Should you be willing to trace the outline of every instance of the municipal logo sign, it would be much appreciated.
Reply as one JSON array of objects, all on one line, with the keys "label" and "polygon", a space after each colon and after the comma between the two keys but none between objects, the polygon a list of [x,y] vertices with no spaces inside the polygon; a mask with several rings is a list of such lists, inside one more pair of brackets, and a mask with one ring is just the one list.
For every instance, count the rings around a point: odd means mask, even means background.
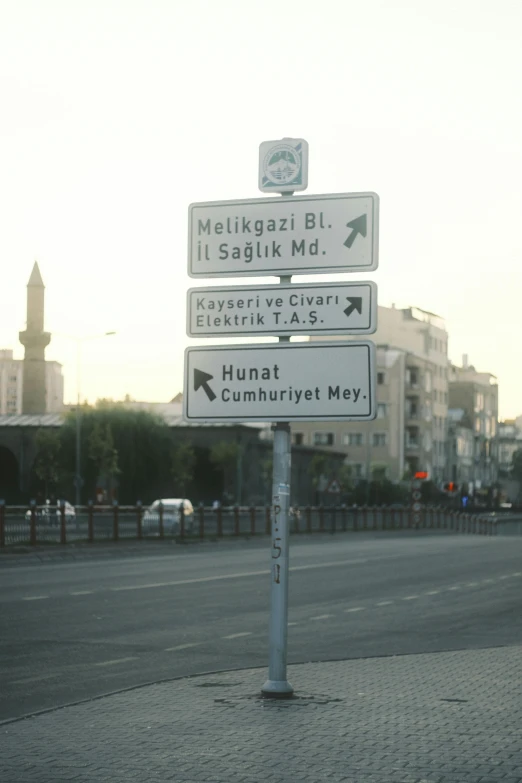
[{"label": "municipal logo sign", "polygon": [[300,191],[306,189],[308,184],[308,143],[303,139],[296,139],[286,138],[279,141],[261,142],[260,147],[259,170],[259,189],[264,192],[287,192]]}]

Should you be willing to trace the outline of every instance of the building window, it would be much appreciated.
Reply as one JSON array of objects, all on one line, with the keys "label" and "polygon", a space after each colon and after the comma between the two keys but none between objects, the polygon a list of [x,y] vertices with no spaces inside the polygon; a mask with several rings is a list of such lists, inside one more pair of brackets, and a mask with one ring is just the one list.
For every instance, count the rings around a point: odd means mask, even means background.
[{"label": "building window", "polygon": [[353,446],[363,446],[363,433],[348,433],[343,436],[343,441],[344,445]]},{"label": "building window", "polygon": [[383,372],[378,372],[377,375],[377,384],[379,385],[383,385],[385,382],[385,373]]},{"label": "building window", "polygon": [[12,382],[16,383],[17,381],[17,377],[16,375],[14,376],[9,376],[9,381]]},{"label": "building window", "polygon": [[330,446],[334,445],[334,433],[330,432],[314,432],[314,446]]},{"label": "building window", "polygon": [[417,368],[408,368],[406,372],[406,381],[409,386],[414,387],[418,387],[419,383],[419,373]]},{"label": "building window", "polygon": [[303,445],[304,441],[304,433],[296,432],[294,433],[293,434],[293,442],[295,446]]},{"label": "building window", "polygon": [[377,406],[377,418],[381,419],[386,417],[387,411],[387,404],[385,403],[378,403]]},{"label": "building window", "polygon": [[374,447],[382,447],[386,445],[386,433],[373,433],[373,437],[372,441]]}]

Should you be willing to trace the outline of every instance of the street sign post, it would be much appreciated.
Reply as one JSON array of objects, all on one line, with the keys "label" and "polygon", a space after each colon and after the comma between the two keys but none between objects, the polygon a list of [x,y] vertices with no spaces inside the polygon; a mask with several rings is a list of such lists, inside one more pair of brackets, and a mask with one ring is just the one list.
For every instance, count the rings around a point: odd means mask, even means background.
[{"label": "street sign post", "polygon": [[[337,335],[349,334],[364,335],[376,331],[377,313],[376,286],[370,282],[291,285],[291,275],[374,271],[378,266],[379,197],[373,192],[294,197],[293,192],[306,189],[308,173],[308,145],[306,140],[288,138],[260,143],[258,187],[264,192],[278,192],[282,197],[199,203],[190,204],[188,228],[188,275],[193,278],[279,276],[279,285],[193,288],[187,293],[187,334],[191,337],[255,336],[272,335],[280,339],[274,344],[194,346],[185,350],[183,417],[189,422],[273,421],[272,539],[268,678],[262,688],[263,697],[290,698],[294,689],[287,679],[287,653],[290,485],[291,467],[291,421],[366,421],[376,418],[376,376],[375,345],[369,341],[289,343],[292,334]],[[333,481],[328,492],[338,494],[341,486]]]},{"label": "street sign post", "polygon": [[190,347],[185,350],[185,384],[183,398],[183,414],[187,421],[319,421],[367,421],[375,418],[375,345],[369,341],[348,342],[282,343],[232,346]]},{"label": "street sign post", "polygon": [[268,198],[190,204],[189,211],[188,275],[195,278],[306,274],[372,271],[378,267],[378,228],[379,198],[374,192],[293,197],[276,199]]},{"label": "street sign post", "polygon": [[312,334],[317,335],[369,334],[375,332],[377,324],[377,288],[375,283],[366,281],[356,283],[340,282],[317,284],[272,285],[192,288],[187,291],[187,334],[191,337],[213,337]]}]

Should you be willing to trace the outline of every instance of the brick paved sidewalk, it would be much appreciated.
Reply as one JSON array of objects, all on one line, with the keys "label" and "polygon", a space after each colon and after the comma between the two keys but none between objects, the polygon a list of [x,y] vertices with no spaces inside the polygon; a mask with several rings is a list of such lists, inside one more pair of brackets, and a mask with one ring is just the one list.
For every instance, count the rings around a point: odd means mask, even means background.
[{"label": "brick paved sidewalk", "polygon": [[82,783],[177,781],[181,783],[260,783],[265,780],[280,783],[488,783],[519,783],[522,779],[522,650],[514,647],[289,666],[289,677],[299,698],[284,702],[259,699],[259,691],[267,672],[259,669],[196,677],[136,689],[0,726],[0,779],[6,783],[60,783],[67,780]]}]

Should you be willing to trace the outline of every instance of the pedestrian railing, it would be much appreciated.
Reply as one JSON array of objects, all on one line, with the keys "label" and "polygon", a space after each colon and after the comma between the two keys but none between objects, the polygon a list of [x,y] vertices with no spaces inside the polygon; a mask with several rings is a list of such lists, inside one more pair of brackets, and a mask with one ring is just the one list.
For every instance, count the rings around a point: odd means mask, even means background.
[{"label": "pedestrian railing", "polygon": [[[68,512],[65,506],[9,506],[0,500],[0,548],[16,545],[35,545],[132,540],[172,539],[180,542],[228,537],[251,537],[270,534],[271,506],[233,506],[214,508],[199,506],[189,518],[179,511],[172,511],[160,506],[157,513],[146,512],[140,502],[133,506],[89,504]],[[290,532],[295,535],[300,534],[331,533],[369,531],[434,530],[482,535],[496,535],[501,518],[474,515],[435,506],[426,506],[420,514],[420,522],[414,524],[411,508],[403,506],[307,506],[292,509],[290,515]]]}]

